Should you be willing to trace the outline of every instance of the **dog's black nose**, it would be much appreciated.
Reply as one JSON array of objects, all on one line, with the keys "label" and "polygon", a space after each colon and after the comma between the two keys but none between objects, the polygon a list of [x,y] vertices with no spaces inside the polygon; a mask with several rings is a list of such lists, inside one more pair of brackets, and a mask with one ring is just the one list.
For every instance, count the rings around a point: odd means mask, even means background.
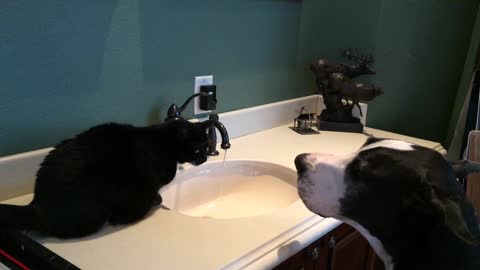
[{"label": "dog's black nose", "polygon": [[305,154],[301,154],[296,157],[294,162],[298,173],[300,174],[304,172],[308,169],[309,165],[305,162],[305,158],[310,154],[303,153]]}]

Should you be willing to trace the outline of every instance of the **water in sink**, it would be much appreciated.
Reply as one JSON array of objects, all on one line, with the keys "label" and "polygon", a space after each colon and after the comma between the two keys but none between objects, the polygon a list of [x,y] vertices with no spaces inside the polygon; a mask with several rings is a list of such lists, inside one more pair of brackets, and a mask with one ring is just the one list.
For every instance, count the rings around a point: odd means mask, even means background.
[{"label": "water in sink", "polygon": [[225,166],[226,159],[227,155],[227,149],[224,150],[223,165]]},{"label": "water in sink", "polygon": [[[225,183],[225,181],[221,181],[220,188],[219,199],[215,200],[217,201],[222,200],[223,195],[223,191]],[[227,152],[228,149],[224,149],[223,163],[223,167],[224,169],[226,168],[226,164]],[[219,203],[213,203],[213,205],[216,205],[221,202],[217,202]]]},{"label": "water in sink", "polygon": [[228,176],[217,179],[223,183],[229,181],[237,183],[227,187],[223,184],[221,194],[218,198],[201,204],[191,208],[178,209],[186,215],[195,216],[217,218],[221,218],[225,219],[239,216],[246,217],[270,212],[277,208],[287,206],[298,198],[295,187],[271,175],[265,175],[263,176],[253,176],[249,177],[243,176]]},{"label": "water in sink", "polygon": [[181,172],[171,184],[160,191],[163,201],[163,206],[189,216],[202,217],[208,217],[218,219],[226,219],[248,217],[266,214],[280,208],[286,207],[299,199],[296,189],[296,171],[279,165],[266,162],[252,161],[221,161],[203,165]]}]

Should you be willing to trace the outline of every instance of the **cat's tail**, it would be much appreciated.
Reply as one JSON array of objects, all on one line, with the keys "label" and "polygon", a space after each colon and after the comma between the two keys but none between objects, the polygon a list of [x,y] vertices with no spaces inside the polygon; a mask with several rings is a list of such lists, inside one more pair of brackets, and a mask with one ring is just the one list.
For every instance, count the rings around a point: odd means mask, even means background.
[{"label": "cat's tail", "polygon": [[0,228],[4,228],[20,230],[36,230],[39,225],[39,221],[37,212],[33,204],[31,204],[24,206],[9,205],[5,204],[0,204]]}]

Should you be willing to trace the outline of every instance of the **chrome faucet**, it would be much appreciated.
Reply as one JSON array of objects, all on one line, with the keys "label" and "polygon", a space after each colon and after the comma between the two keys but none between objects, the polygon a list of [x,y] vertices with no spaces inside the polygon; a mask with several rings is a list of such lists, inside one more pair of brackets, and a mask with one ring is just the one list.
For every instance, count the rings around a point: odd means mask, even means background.
[{"label": "chrome faucet", "polygon": [[[220,147],[225,150],[230,148],[229,138],[228,133],[225,127],[219,120],[218,114],[210,114],[209,119],[201,123],[205,129],[207,133],[208,137],[208,145],[207,154],[210,156],[215,156],[220,154],[216,149],[217,138],[216,133],[217,128],[221,136],[222,141]],[[213,91],[209,90],[202,92],[202,91],[191,96],[186,100],[182,106],[178,107],[174,104],[170,106],[167,113],[167,117],[165,118],[165,122],[174,120],[185,119],[180,115],[185,109],[188,105],[190,101],[197,97],[201,97],[205,98],[200,102],[200,108],[204,110],[214,110],[216,106],[216,102],[215,87]],[[208,87],[205,89],[209,89]]]}]

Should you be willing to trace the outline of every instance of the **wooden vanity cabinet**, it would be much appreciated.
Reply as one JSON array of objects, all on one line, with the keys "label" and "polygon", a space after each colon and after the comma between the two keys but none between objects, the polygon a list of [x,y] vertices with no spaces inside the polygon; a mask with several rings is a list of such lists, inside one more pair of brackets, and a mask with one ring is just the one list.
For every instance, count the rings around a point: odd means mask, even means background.
[{"label": "wooden vanity cabinet", "polygon": [[314,242],[273,269],[278,270],[384,270],[383,264],[378,258],[370,246],[366,239],[350,226],[343,224],[332,231]]}]

